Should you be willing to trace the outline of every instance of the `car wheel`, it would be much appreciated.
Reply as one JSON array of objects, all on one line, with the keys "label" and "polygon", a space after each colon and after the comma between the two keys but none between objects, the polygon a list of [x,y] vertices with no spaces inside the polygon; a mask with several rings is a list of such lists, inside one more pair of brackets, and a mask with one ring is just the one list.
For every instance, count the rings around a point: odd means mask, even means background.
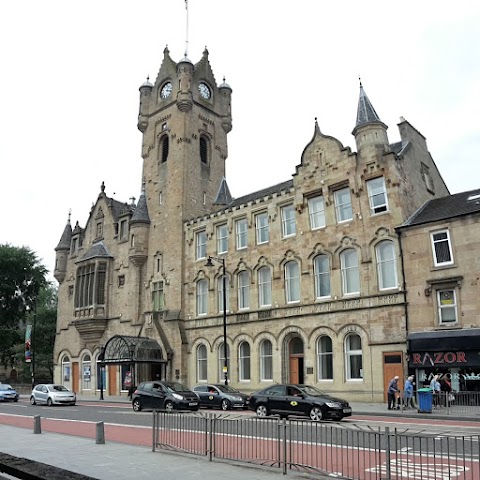
[{"label": "car wheel", "polygon": [[225,399],[223,399],[221,403],[221,409],[224,411],[229,410],[231,408],[231,404],[230,404],[229,400]]},{"label": "car wheel", "polygon": [[20,399],[16,398],[15,397],[14,402],[18,402],[19,400]]},{"label": "car wheel", "polygon": [[30,398],[30,404],[32,405],[36,405],[35,397],[32,395]]},{"label": "car wheel", "polygon": [[51,398],[48,398],[47,401],[47,406],[52,406],[53,403]]},{"label": "car wheel", "polygon": [[165,404],[165,409],[167,413],[172,413],[172,412],[174,408],[173,402],[169,401],[166,401]]},{"label": "car wheel", "polygon": [[132,403],[133,410],[136,412],[140,411],[142,410],[142,406],[140,401],[139,399],[135,399]]},{"label": "car wheel", "polygon": [[256,408],[256,413],[258,417],[265,417],[269,415],[269,411],[267,406],[263,404],[259,404]]},{"label": "car wheel", "polygon": [[310,411],[309,416],[312,421],[318,421],[322,420],[323,416],[322,410],[319,407],[315,406],[313,407],[312,407]]}]

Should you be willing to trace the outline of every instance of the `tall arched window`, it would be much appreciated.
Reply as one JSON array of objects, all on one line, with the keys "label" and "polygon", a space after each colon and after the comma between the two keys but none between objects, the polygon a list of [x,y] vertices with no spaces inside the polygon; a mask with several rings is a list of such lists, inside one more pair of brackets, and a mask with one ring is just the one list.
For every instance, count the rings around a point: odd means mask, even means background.
[{"label": "tall arched window", "polygon": [[272,344],[270,340],[263,340],[260,346],[260,381],[273,380],[273,351]]},{"label": "tall arched window", "polygon": [[379,243],[376,247],[376,254],[379,289],[382,290],[397,288],[398,286],[395,255],[395,250],[393,241],[386,240]]},{"label": "tall arched window", "polygon": [[360,293],[360,287],[358,255],[355,249],[350,248],[341,252],[340,257],[342,280],[342,287],[344,295]]},{"label": "tall arched window", "polygon": [[258,270],[258,279],[259,301],[259,306],[262,307],[267,306],[271,306],[272,301],[271,288],[272,288],[271,281],[271,272],[270,268],[265,266]]},{"label": "tall arched window", "polygon": [[349,333],[345,339],[345,356],[346,378],[348,380],[355,380],[363,378],[363,358],[361,337],[355,333]]},{"label": "tall arched window", "polygon": [[160,143],[160,147],[161,163],[163,163],[167,161],[169,153],[169,140],[168,135],[165,135],[161,138]]},{"label": "tall arched window", "polygon": [[207,349],[204,344],[200,344],[197,348],[197,381],[201,382],[203,381],[207,381]]},{"label": "tall arched window", "polygon": [[290,261],[285,264],[284,272],[285,270],[285,292],[287,304],[288,303],[300,302],[300,279],[299,266],[296,261]]},{"label": "tall arched window", "polygon": [[315,292],[316,298],[331,297],[330,267],[330,261],[327,255],[322,254],[315,257],[314,262],[315,286]]},{"label": "tall arched window", "polygon": [[204,164],[208,164],[209,156],[209,141],[206,137],[202,135],[200,138],[200,145],[199,143],[200,149],[200,158],[202,163]]},{"label": "tall arched window", "polygon": [[197,282],[196,289],[196,303],[197,315],[206,315],[208,312],[208,284],[206,279],[202,279]]},{"label": "tall arched window", "polygon": [[[224,347],[224,343],[222,342],[219,346],[218,350],[219,372],[219,381],[223,383],[223,382],[225,378],[224,368],[225,364]],[[227,369],[228,377],[229,379],[231,374],[230,371],[230,350],[228,344],[227,345]]]},{"label": "tall arched window", "polygon": [[244,341],[239,346],[239,381],[249,381],[251,377],[250,370],[250,346],[248,342]]},{"label": "tall arched window", "polygon": [[71,380],[71,370],[70,359],[68,356],[64,356],[61,363],[62,367],[62,379],[63,383],[69,384]]},{"label": "tall arched window", "polygon": [[85,390],[90,390],[91,388],[91,358],[89,354],[85,354],[82,359],[82,389]]},{"label": "tall arched window", "polygon": [[247,271],[243,271],[239,273],[237,278],[238,282],[238,309],[247,309],[250,307],[249,302],[250,293],[249,288],[249,275]]},{"label": "tall arched window", "polygon": [[317,360],[318,380],[333,380],[333,353],[332,342],[331,338],[327,335],[322,335],[317,342]]}]

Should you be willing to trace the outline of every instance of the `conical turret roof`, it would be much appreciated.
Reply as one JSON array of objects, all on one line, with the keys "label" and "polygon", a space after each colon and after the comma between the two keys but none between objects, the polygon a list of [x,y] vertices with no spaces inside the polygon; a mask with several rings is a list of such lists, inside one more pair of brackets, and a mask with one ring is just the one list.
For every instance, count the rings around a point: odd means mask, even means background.
[{"label": "conical turret roof", "polygon": [[223,177],[218,191],[214,203],[216,205],[227,205],[231,203],[233,199],[231,194],[227,183],[225,177]]},{"label": "conical turret roof", "polygon": [[384,123],[380,119],[368,97],[365,92],[361,82],[360,83],[360,91],[357,114],[355,129],[365,124],[372,123]]},{"label": "conical turret roof", "polygon": [[66,225],[60,240],[56,248],[55,247],[55,251],[68,250],[70,249],[72,234],[72,230],[70,220],[70,214],[68,220],[67,225]]}]

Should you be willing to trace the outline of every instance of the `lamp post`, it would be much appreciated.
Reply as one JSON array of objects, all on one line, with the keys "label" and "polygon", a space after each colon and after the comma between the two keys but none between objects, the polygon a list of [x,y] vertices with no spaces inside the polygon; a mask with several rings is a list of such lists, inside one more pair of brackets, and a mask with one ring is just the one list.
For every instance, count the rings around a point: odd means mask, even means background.
[{"label": "lamp post", "polygon": [[100,396],[99,400],[104,400],[104,394],[103,373],[104,363],[105,347],[101,345],[100,349],[100,353],[98,359],[100,362],[100,371],[99,369],[100,377]]},{"label": "lamp post", "polygon": [[36,303],[36,298],[35,300],[33,314],[33,322],[31,348],[30,346],[31,352],[31,381],[32,391],[35,385],[35,372],[36,350],[36,312],[37,308]]},{"label": "lamp post", "polygon": [[227,298],[226,291],[226,277],[225,258],[217,258],[209,256],[207,262],[205,266],[212,267],[214,261],[222,264],[222,272],[223,276],[222,280],[223,286],[223,335],[224,357],[224,365],[223,369],[224,375],[224,382],[227,387],[228,385],[228,361],[227,354],[228,350],[227,341],[227,307],[226,302]]}]

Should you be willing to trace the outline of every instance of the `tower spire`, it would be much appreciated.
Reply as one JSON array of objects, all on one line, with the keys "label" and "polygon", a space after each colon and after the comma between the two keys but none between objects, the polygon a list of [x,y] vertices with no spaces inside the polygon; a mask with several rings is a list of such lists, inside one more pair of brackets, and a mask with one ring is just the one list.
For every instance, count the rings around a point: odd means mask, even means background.
[{"label": "tower spire", "polygon": [[368,123],[377,122],[381,122],[379,117],[370,101],[365,92],[360,77],[359,78],[360,90],[356,122],[356,128]]},{"label": "tower spire", "polygon": [[185,0],[186,16],[186,33],[185,52],[185,58],[188,58],[188,49],[189,43],[188,39],[189,27],[189,17],[188,4],[188,0]]}]

